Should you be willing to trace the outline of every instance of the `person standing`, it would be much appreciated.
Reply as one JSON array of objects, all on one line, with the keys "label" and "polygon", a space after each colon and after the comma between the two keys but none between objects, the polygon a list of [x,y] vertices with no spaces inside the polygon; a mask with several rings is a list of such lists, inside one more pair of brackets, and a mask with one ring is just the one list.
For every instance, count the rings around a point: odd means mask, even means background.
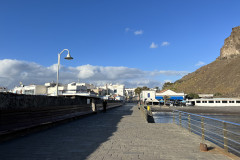
[{"label": "person standing", "polygon": [[106,112],[107,105],[107,101],[105,99],[103,102],[103,112]]}]

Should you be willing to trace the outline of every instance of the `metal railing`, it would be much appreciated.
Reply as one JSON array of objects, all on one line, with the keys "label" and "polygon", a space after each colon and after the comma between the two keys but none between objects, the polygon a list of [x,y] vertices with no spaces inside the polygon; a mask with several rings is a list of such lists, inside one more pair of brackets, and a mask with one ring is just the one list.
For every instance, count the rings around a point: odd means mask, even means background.
[{"label": "metal railing", "polygon": [[240,124],[227,121],[209,117],[191,113],[176,110],[174,111],[173,112],[173,123],[177,124],[181,126],[196,134],[201,135],[203,144],[205,140],[208,140],[214,143],[223,148],[226,152],[230,152],[236,154],[236,155],[240,155]]},{"label": "metal railing", "polygon": [[142,105],[138,104],[138,107],[139,109],[142,113],[144,117],[148,123],[154,123],[153,115],[152,114],[151,107],[149,106]]}]

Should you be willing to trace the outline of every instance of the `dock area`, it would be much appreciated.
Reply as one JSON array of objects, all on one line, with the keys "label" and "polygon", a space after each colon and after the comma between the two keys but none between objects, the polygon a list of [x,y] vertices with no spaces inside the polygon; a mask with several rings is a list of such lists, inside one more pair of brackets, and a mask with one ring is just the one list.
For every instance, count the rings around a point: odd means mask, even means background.
[{"label": "dock area", "polygon": [[80,160],[84,159],[95,160],[135,160],[139,159],[146,160],[157,160],[161,159],[166,160],[184,160],[188,159],[205,160],[221,160],[234,159],[224,154],[214,146],[208,143],[208,147],[213,148],[207,152],[202,152],[198,149],[201,142],[201,138],[174,124],[165,123],[147,123],[143,117],[135,104],[127,104],[120,107],[109,110],[105,113],[100,113],[92,115],[64,124],[40,132],[15,139],[0,144],[0,150],[1,160],[10,160],[14,159],[19,160],[36,160],[49,159],[53,160],[58,159],[65,160],[63,159]]}]

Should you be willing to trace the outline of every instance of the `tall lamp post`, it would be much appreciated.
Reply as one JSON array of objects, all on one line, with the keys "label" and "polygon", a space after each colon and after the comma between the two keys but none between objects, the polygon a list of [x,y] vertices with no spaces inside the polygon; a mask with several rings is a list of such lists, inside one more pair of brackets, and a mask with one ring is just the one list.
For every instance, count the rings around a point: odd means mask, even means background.
[{"label": "tall lamp post", "polygon": [[69,52],[68,53],[66,57],[65,58],[65,59],[70,60],[74,59],[73,58],[73,56],[72,58],[68,49],[63,49],[58,55],[58,63],[57,74],[57,78],[56,91],[56,96],[58,96],[58,88],[59,74],[60,58],[61,54],[65,51]]}]

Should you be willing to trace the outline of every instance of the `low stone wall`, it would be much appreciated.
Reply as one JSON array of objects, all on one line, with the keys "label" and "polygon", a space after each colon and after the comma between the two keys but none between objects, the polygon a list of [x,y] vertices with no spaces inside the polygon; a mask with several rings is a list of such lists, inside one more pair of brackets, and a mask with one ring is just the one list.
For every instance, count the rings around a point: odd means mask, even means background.
[{"label": "low stone wall", "polygon": [[[91,99],[91,98],[83,96],[69,97],[61,97],[63,96],[55,97],[50,96],[32,95],[25,95],[9,93],[0,93],[0,110],[18,109],[42,107],[55,106],[60,106],[79,105],[87,105],[87,99]],[[95,99],[95,103],[101,103],[100,99],[98,98],[96,98],[92,97]]]},{"label": "low stone wall", "polygon": [[[14,133],[23,130],[44,125],[47,124],[51,124],[56,123],[67,120],[72,119],[86,115],[97,113],[98,110],[102,111],[102,100],[97,97],[73,96],[69,96],[65,97],[61,96],[57,97],[44,96],[34,95],[23,95],[8,93],[0,93],[0,135],[6,135]],[[107,105],[107,109],[113,108],[121,105],[124,103],[121,101],[108,101]]]},{"label": "low stone wall", "polygon": [[143,116],[146,120],[148,123],[155,123],[154,120],[151,110],[148,111],[147,108],[147,106],[139,105],[138,107],[140,111],[141,111]]}]

